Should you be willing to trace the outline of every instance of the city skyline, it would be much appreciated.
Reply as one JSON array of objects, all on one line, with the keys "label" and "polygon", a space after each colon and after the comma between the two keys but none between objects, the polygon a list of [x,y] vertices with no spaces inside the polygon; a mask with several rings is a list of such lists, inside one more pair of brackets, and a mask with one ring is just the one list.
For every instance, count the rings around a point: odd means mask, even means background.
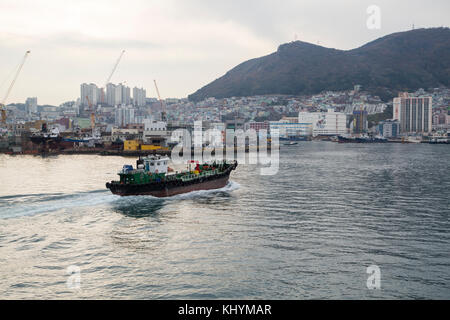
[{"label": "city skyline", "polygon": [[372,3],[368,1],[349,1],[345,8],[331,1],[299,3],[290,0],[276,6],[266,1],[240,3],[233,1],[225,3],[204,3],[200,1],[155,1],[151,3],[140,1],[119,1],[112,4],[102,1],[5,1],[0,4],[0,19],[2,26],[0,33],[0,96],[4,96],[10,76],[26,50],[31,50],[30,56],[7,102],[24,102],[27,97],[37,97],[42,104],[57,105],[78,96],[79,84],[85,82],[103,85],[121,50],[127,50],[111,81],[115,83],[128,82],[132,86],[138,84],[148,90],[147,96],[156,96],[152,81],[157,78],[163,98],[182,98],[222,75],[243,61],[275,52],[279,45],[296,39],[339,49],[352,49],[390,33],[409,30],[414,23],[416,28],[441,26],[447,23],[444,8],[450,6],[447,2],[437,1],[424,7],[422,1],[402,1],[392,4],[387,1],[379,1],[382,23],[380,29],[371,30],[366,27],[367,9]]},{"label": "city skyline", "polygon": [[131,91],[130,87],[123,83],[116,84],[109,82],[106,86],[100,87],[93,83],[82,83],[80,86],[80,104],[86,106],[90,104],[94,105],[105,104],[110,106],[121,105],[127,105],[131,104],[139,106],[145,106],[146,102],[146,91],[143,87],[139,88],[136,85]]}]

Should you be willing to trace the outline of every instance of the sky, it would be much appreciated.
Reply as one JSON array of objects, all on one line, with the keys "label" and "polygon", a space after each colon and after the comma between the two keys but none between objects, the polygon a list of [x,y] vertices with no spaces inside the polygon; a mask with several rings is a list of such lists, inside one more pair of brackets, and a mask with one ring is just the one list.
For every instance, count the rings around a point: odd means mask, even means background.
[{"label": "sky", "polygon": [[[157,81],[162,98],[183,98],[212,81],[220,77],[237,65],[247,60],[275,52],[280,44],[298,40],[344,50],[356,48],[368,42],[391,33],[411,30],[413,23],[415,28],[449,26],[450,0],[425,1],[421,0],[318,0],[312,1],[290,0],[105,0],[0,0],[0,102],[3,100],[14,73],[27,50],[31,52],[6,103],[24,102],[27,97],[38,97],[38,103],[57,105],[80,97],[80,84],[86,82],[103,87],[122,49],[126,51],[110,82],[124,83],[132,88],[136,86],[146,88],[148,97],[156,97],[153,79]],[[374,18],[374,13],[379,19],[379,28],[368,28],[367,21]],[[379,14],[367,9],[374,5],[379,8]]]}]

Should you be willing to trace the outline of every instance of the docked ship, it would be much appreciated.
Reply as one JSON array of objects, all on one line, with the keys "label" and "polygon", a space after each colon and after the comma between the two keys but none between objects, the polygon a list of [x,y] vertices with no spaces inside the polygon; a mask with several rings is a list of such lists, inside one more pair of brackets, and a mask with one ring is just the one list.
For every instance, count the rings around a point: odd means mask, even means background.
[{"label": "docked ship", "polygon": [[309,141],[309,138],[306,136],[296,135],[298,136],[293,136],[279,137],[279,140],[282,141]]},{"label": "docked ship", "polygon": [[67,142],[73,144],[81,144],[85,145],[89,147],[102,147],[103,145],[100,133],[98,131],[94,131],[91,136],[77,137],[71,137],[63,138],[62,140],[63,142]]},{"label": "docked ship", "polygon": [[434,135],[431,137],[430,138],[428,143],[431,144],[450,144],[450,140],[448,136],[440,135]]},{"label": "docked ship", "polygon": [[385,143],[389,141],[385,138],[381,136],[368,136],[364,135],[359,137],[353,136],[346,136],[340,135],[336,138],[339,143]]},{"label": "docked ship", "polygon": [[[156,197],[166,197],[193,191],[204,190],[218,189],[226,186],[231,172],[237,168],[237,161],[225,161],[201,164],[197,162],[190,161],[188,170],[180,172],[170,172],[168,165],[170,158],[158,155],[152,155],[137,160],[135,169],[130,165],[124,165],[121,171],[118,173],[120,180],[106,183],[106,187],[114,194],[122,196],[149,195]],[[192,168],[193,164],[196,167]]]},{"label": "docked ship", "polygon": [[41,144],[50,142],[54,142],[59,143],[62,139],[59,132],[58,128],[54,128],[50,131],[47,130],[47,128],[46,124],[43,124],[42,127],[41,131],[30,136],[30,140],[34,143],[37,144]]}]

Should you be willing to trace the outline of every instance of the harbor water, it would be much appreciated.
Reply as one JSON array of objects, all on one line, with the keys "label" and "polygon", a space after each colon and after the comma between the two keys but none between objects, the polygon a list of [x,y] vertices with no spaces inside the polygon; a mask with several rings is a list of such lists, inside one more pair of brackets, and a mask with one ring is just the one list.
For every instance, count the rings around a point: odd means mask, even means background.
[{"label": "harbor water", "polygon": [[[105,182],[113,180],[123,164],[135,164],[134,158],[87,155],[69,155],[49,157],[0,155],[0,298],[7,299],[255,299],[450,299],[450,146],[421,144],[340,144],[329,142],[300,142],[293,146],[281,146],[279,173],[273,176],[262,176],[257,166],[241,164],[231,175],[231,182],[221,190],[196,192],[164,199],[143,196],[122,198],[111,194],[105,187]],[[379,289],[369,287],[367,269],[370,265],[379,267]]]}]

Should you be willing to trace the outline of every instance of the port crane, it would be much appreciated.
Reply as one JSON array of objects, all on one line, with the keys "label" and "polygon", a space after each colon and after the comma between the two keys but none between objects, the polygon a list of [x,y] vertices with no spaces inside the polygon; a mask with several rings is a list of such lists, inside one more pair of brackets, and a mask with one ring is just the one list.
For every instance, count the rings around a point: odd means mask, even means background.
[{"label": "port crane", "polygon": [[161,98],[158,87],[155,79],[154,82],[155,86],[159,101],[160,101],[161,107],[161,120],[163,121],[167,121],[167,116],[165,108],[165,104]]},{"label": "port crane", "polygon": [[104,97],[107,84],[111,82],[110,81],[120,62],[125,52],[123,49],[117,60],[112,70],[105,83],[105,88],[102,92],[102,104],[104,101]]},{"label": "port crane", "polygon": [[6,123],[6,108],[5,104],[13,87],[26,60],[31,51],[27,50],[17,70],[12,82],[11,83],[4,97],[1,101],[0,103],[1,115],[1,123],[4,124]]}]

